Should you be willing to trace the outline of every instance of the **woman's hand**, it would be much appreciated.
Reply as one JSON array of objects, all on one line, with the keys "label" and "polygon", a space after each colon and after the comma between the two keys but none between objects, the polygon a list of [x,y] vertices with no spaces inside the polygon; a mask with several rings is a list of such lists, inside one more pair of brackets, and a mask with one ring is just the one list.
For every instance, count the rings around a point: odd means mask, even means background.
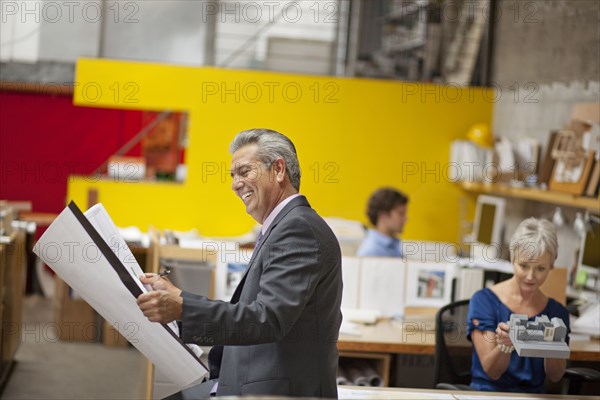
[{"label": "woman's hand", "polygon": [[509,354],[514,351],[514,347],[510,338],[509,333],[510,326],[506,323],[500,322],[497,327],[496,332],[495,330],[496,336],[496,344],[499,350],[504,353]]},{"label": "woman's hand", "polygon": [[511,357],[510,353],[514,350],[509,334],[510,326],[506,323],[500,322],[494,332],[495,337],[491,331],[484,332],[477,330],[473,331],[472,338],[475,349],[482,365],[483,370],[491,379],[495,380],[499,379],[509,366]]}]

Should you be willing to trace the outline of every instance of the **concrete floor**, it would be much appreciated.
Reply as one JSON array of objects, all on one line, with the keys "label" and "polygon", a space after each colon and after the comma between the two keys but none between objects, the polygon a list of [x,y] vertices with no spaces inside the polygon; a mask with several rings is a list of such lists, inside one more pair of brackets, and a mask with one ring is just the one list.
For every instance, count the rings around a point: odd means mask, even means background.
[{"label": "concrete floor", "polygon": [[22,333],[22,341],[16,354],[16,365],[0,398],[7,399],[139,399],[144,398],[146,360],[134,347],[120,348],[106,347],[99,343],[63,342],[57,340],[53,330],[53,319],[52,300],[37,295],[26,297],[24,301]]}]

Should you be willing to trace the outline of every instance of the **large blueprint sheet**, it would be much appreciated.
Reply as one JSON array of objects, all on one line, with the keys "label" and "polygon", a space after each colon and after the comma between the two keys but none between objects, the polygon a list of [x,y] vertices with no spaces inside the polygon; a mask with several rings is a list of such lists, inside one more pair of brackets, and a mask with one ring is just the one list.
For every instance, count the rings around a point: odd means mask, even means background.
[{"label": "large blueprint sheet", "polygon": [[176,332],[176,327],[150,322],[142,313],[136,303],[137,296],[148,290],[140,282],[138,278],[142,271],[109,216],[101,205],[94,206],[84,215],[72,201],[49,227],[34,247],[34,252],[107,321],[113,326],[133,345],[142,353],[169,379],[176,385],[182,388],[200,382],[208,372],[193,351],[181,342]]}]

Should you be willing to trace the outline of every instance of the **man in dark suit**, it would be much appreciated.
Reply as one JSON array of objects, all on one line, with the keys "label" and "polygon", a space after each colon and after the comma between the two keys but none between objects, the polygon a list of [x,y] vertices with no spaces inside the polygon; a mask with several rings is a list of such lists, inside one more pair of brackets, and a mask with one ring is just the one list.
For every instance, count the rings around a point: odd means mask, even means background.
[{"label": "man in dark suit", "polygon": [[214,346],[209,356],[211,379],[218,372],[218,385],[210,381],[180,394],[184,399],[208,394],[207,388],[216,389],[216,395],[273,395],[336,398],[337,341],[341,320],[340,304],[342,295],[341,256],[339,245],[332,231],[310,206],[305,197],[299,194],[300,170],[294,145],[286,136],[271,130],[258,129],[240,132],[231,144],[232,161],[231,165],[232,189],[245,205],[247,213],[263,226],[248,267],[230,302],[213,301],[204,297],[181,291],[169,282],[154,275],[144,278],[144,283],[151,283],[156,290],[140,296],[137,303],[149,320],[165,323],[175,320],[182,321],[182,338],[185,343]]}]

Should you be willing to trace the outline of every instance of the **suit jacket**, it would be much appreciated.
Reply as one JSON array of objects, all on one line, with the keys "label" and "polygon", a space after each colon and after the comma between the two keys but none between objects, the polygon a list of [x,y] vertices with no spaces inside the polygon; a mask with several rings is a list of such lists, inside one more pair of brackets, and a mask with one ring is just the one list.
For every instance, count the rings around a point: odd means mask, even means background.
[{"label": "suit jacket", "polygon": [[342,318],[340,309],[342,293],[341,254],[338,241],[329,227],[310,206],[305,197],[301,196],[290,201],[277,216],[254,251],[248,267],[230,302],[212,301],[205,297],[183,292],[182,338],[184,342],[202,345],[224,345],[217,395],[276,395],[337,398],[336,375],[338,360],[337,341]]}]

